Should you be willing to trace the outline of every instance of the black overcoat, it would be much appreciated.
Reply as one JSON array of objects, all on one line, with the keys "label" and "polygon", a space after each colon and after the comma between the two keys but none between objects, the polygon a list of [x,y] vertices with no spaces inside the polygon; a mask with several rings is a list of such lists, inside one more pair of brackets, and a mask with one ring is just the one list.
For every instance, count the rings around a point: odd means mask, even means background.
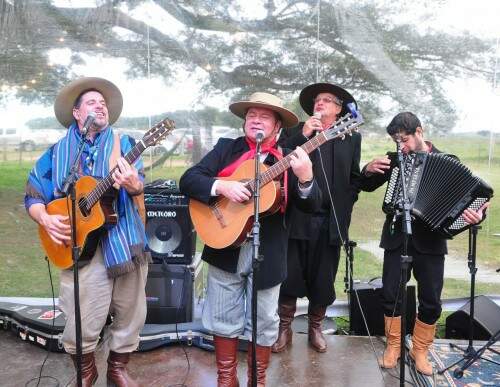
[{"label": "black overcoat", "polygon": [[[358,197],[358,186],[356,182],[360,177],[360,169],[359,164],[360,160],[361,136],[358,132],[354,132],[352,136],[348,135],[344,140],[338,139],[332,140],[322,145],[311,153],[310,157],[313,163],[313,172],[322,192],[322,212],[327,213],[329,217],[329,230],[330,244],[340,245],[339,228],[344,241],[348,239],[348,231],[351,220],[353,206]],[[304,212],[296,206],[292,206],[291,211],[292,224],[290,238],[305,240],[310,240],[316,230],[310,227],[312,214]],[[294,149],[309,140],[302,133],[303,121],[297,127],[282,130],[279,140],[279,144],[284,147]],[[337,216],[339,227],[337,227],[324,174],[326,174],[335,212]]]}]

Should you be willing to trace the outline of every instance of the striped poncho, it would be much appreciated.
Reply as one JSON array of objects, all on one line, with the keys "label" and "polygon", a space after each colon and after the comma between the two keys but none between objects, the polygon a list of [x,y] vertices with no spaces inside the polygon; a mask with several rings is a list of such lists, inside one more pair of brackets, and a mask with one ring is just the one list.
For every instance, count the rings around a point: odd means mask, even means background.
[{"label": "striped poncho", "polygon": [[[116,210],[118,217],[118,224],[108,227],[101,239],[100,244],[103,252],[105,265],[111,278],[135,270],[135,264],[145,264],[148,260],[149,254],[145,252],[146,239],[145,230],[137,209],[132,199],[124,188],[119,188]],[[74,122],[69,128],[66,136],[46,151],[40,158],[30,172],[26,188],[25,205],[27,209],[35,203],[47,203],[62,196],[61,191],[74,159],[76,155],[81,137],[77,126]],[[99,179],[109,175],[109,162],[113,147],[114,137],[112,128],[108,127],[96,135],[93,143],[86,139],[79,165],[79,175],[89,175]],[[127,136],[122,136],[120,140],[121,155],[125,154],[134,146],[134,140]],[[140,178],[144,178],[142,161],[140,157],[133,165],[140,171]]]}]

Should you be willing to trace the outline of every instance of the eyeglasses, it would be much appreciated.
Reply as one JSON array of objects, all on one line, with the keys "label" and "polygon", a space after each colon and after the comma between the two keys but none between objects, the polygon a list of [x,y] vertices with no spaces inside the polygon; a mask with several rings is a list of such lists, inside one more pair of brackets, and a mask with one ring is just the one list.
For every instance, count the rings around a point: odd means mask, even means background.
[{"label": "eyeglasses", "polygon": [[338,99],[339,98],[323,97],[318,97],[313,100],[314,104],[321,102],[321,101],[325,103],[334,103],[338,105],[338,106],[342,106],[342,100]]}]

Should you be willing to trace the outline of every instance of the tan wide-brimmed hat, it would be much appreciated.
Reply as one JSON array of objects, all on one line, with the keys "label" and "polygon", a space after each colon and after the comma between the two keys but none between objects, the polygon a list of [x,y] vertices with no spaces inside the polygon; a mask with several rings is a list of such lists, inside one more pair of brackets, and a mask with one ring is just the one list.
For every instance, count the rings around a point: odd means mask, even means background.
[{"label": "tan wide-brimmed hat", "polygon": [[267,108],[276,112],[280,115],[282,123],[282,127],[287,128],[297,125],[299,121],[298,117],[291,111],[283,107],[282,101],[280,98],[268,93],[260,92],[255,92],[250,96],[249,100],[232,103],[229,107],[230,111],[239,117],[244,119],[249,108],[254,107]]},{"label": "tan wide-brimmed hat", "polygon": [[340,113],[340,117],[344,115],[348,112],[347,104],[353,102],[357,109],[357,104],[353,96],[347,91],[340,86],[328,83],[316,83],[308,86],[304,88],[301,92],[299,96],[299,100],[300,104],[305,112],[309,115],[313,115],[314,104],[314,100],[318,94],[323,93],[330,93],[332,94],[342,101],[342,109]]},{"label": "tan wide-brimmed hat", "polygon": [[106,102],[109,116],[109,124],[112,125],[119,117],[121,113],[123,105],[123,100],[121,92],[116,85],[106,79],[95,77],[83,77],[73,81],[61,89],[54,102],[54,111],[57,119],[66,129],[73,122],[74,118],[72,113],[74,104],[79,95],[86,90],[97,90],[102,94]]}]

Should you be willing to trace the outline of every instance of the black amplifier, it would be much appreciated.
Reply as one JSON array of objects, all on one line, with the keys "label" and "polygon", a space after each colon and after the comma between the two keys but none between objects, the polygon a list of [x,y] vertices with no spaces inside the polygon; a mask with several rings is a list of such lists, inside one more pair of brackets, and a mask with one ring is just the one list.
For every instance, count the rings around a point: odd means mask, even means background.
[{"label": "black amplifier", "polygon": [[189,203],[189,198],[179,192],[177,184],[175,180],[169,180],[159,179],[145,185],[144,190],[144,196],[145,204],[161,204],[165,206],[187,207]]},{"label": "black amplifier", "polygon": [[157,180],[145,186],[146,231],[146,235],[148,240],[148,248],[152,255],[153,261],[157,263],[162,262],[170,264],[191,264],[195,252],[196,244],[196,234],[194,231],[188,209],[189,201],[188,197],[180,193],[174,180]]}]

